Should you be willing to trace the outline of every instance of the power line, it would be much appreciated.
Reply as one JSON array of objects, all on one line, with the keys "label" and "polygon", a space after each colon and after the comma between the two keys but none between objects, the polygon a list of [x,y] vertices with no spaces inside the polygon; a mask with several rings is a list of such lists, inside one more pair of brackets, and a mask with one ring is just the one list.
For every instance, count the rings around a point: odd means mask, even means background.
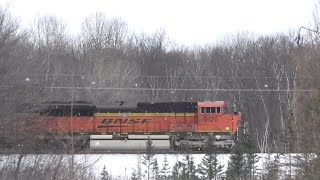
[{"label": "power line", "polygon": [[[172,75],[174,76],[166,75],[143,75],[141,76],[136,77],[139,78],[178,78],[195,77],[212,78],[231,79],[275,79],[278,77],[272,76],[218,76],[212,75],[208,76],[190,75]],[[89,75],[81,75],[65,74],[61,73],[57,74],[35,73],[37,74],[19,75],[10,75],[13,76],[34,77],[56,76],[69,77],[79,77],[83,79],[92,78],[94,78],[94,74],[93,76]],[[287,79],[285,78],[294,79],[302,79],[309,78],[307,79],[314,78],[320,78],[320,76],[306,77],[302,76],[296,77],[289,76],[285,76],[281,78],[283,79]]]},{"label": "power line", "polygon": [[266,92],[311,92],[316,92],[320,91],[320,90],[313,89],[315,90],[309,89],[301,89],[296,90],[288,89],[262,89],[236,89],[232,88],[228,89],[223,88],[205,89],[198,89],[200,88],[192,89],[188,89],[184,88],[178,89],[160,88],[154,89],[156,88],[125,88],[107,87],[46,87],[44,88],[51,89],[65,89],[84,90],[123,90],[142,91],[223,91],[227,92],[228,91],[233,91],[237,92],[241,91],[252,92],[261,92],[259,91]]},{"label": "power line", "polygon": [[[248,89],[228,88],[230,89],[224,88],[219,88],[207,89],[195,88],[191,89],[183,88],[176,89],[164,88],[130,88],[110,87],[81,87],[75,86],[77,87],[65,86],[54,86],[50,87],[46,86],[48,87],[44,87],[44,89],[55,89],[76,90],[111,90],[132,91],[173,91],[171,92],[180,91],[212,91],[233,92],[319,92],[320,90],[320,89]],[[0,88],[11,88],[20,87],[18,86],[9,86],[3,85],[5,86],[0,86]]]}]

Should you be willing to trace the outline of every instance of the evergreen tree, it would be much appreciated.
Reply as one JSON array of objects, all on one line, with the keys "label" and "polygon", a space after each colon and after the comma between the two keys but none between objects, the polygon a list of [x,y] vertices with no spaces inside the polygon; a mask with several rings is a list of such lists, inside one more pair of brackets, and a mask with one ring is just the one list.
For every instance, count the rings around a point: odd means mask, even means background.
[{"label": "evergreen tree", "polygon": [[158,163],[157,159],[155,159],[153,160],[153,164],[152,171],[153,173],[152,176],[153,174],[152,179],[155,180],[160,180],[160,175]]},{"label": "evergreen tree", "polygon": [[182,177],[182,166],[183,166],[181,162],[179,161],[177,161],[173,167],[173,168],[170,178],[172,180],[180,180]]},{"label": "evergreen tree", "polygon": [[252,139],[252,137],[250,133],[251,132],[247,130],[247,133],[243,135],[242,146],[245,153],[246,153],[245,158],[246,166],[245,164],[244,175],[245,179],[252,180],[250,179],[254,180],[257,168],[256,164],[259,160],[259,157],[254,153],[255,151],[255,145]]},{"label": "evergreen tree", "polygon": [[138,156],[137,172],[137,176],[139,180],[143,179],[142,178],[142,166],[141,168],[142,162],[141,155]]},{"label": "evergreen tree", "polygon": [[219,177],[218,176],[222,171],[223,166],[219,165],[218,162],[217,158],[217,154],[205,154],[199,166],[198,170],[200,177],[199,179],[204,180],[215,180]]},{"label": "evergreen tree", "polygon": [[317,154],[305,152],[295,156],[295,161],[294,165],[296,168],[294,172],[294,175],[295,179],[302,180],[300,179],[306,180],[319,180],[320,178],[320,160]]},{"label": "evergreen tree", "polygon": [[226,179],[229,180],[245,180],[245,174],[246,176],[245,169],[246,161],[245,161],[243,149],[240,144],[234,147],[234,154],[230,156],[230,160],[228,164],[228,167],[226,173]]},{"label": "evergreen tree", "polygon": [[131,175],[131,176],[130,180],[140,180],[140,179],[136,171],[137,170],[134,170]]},{"label": "evergreen tree", "polygon": [[107,172],[105,164],[102,171],[100,174],[100,176],[101,180],[111,180],[111,179],[108,172]]},{"label": "evergreen tree", "polygon": [[280,160],[280,155],[278,154],[277,153],[273,160],[270,160],[270,157],[266,167],[266,172],[267,173],[263,174],[263,179],[268,180],[276,180],[280,179],[280,165],[281,167]]},{"label": "evergreen tree", "polygon": [[184,158],[182,164],[182,169],[181,180],[195,180],[199,179],[196,174],[197,172],[197,170],[195,166],[194,158],[188,154],[183,156],[185,157]]},{"label": "evergreen tree", "polygon": [[168,160],[166,155],[165,155],[162,167],[160,171],[160,179],[163,180],[167,180],[167,179],[169,176],[170,171],[169,166]]},{"label": "evergreen tree", "polygon": [[237,146],[235,146],[233,155],[231,155],[227,171],[226,170],[227,179],[232,180],[248,180],[255,179],[255,172],[257,168],[256,163],[259,161],[258,156],[254,153],[255,151],[255,147],[250,132],[246,129],[246,133],[242,135],[241,141],[239,141]]},{"label": "evergreen tree", "polygon": [[142,159],[142,163],[145,167],[145,172],[144,174],[147,178],[147,180],[150,180],[150,176],[151,168],[152,168],[154,159],[153,160],[154,155],[153,151],[154,149],[154,145],[153,145],[151,140],[149,137],[148,140],[146,143],[146,153],[143,157]]},{"label": "evergreen tree", "polygon": [[141,180],[142,178],[142,172],[141,168],[142,170],[141,166],[142,162],[141,161],[141,155],[138,155],[137,161],[138,159],[138,161],[136,169],[133,169],[133,171],[131,175],[131,180]]},{"label": "evergreen tree", "polygon": [[202,159],[200,164],[199,165],[198,172],[200,176],[199,178],[202,180],[210,180],[217,179],[218,177],[218,173],[219,175],[222,171],[223,166],[219,165],[218,163],[217,156],[216,152],[217,152],[215,147],[213,144],[213,140],[211,136],[210,135],[207,139],[206,147],[205,151],[206,153]]},{"label": "evergreen tree", "polygon": [[259,160],[259,156],[258,158],[257,154],[251,153],[247,153],[249,154],[246,154],[245,158],[245,162],[246,164],[244,168],[244,176],[245,176],[247,180],[254,180],[255,178],[257,168],[258,168],[256,164]]}]

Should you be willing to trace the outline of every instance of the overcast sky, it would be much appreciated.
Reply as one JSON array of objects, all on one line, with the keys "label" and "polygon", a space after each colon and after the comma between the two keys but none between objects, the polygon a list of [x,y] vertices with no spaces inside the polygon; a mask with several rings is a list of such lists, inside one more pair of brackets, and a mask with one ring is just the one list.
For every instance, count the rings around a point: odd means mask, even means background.
[{"label": "overcast sky", "polygon": [[1,5],[9,4],[9,8],[11,13],[22,20],[23,25],[31,24],[33,18],[37,16],[48,15],[53,15],[65,21],[72,32],[79,32],[84,19],[96,12],[103,12],[109,17],[120,17],[128,23],[130,29],[134,29],[138,32],[143,31],[148,33],[153,32],[160,28],[164,28],[167,32],[171,40],[179,43],[188,45],[195,44],[203,44],[216,41],[229,34],[246,31],[258,34],[267,34],[281,32],[287,32],[291,29],[296,29],[303,25],[306,26],[312,21],[312,14],[315,8],[316,0],[0,0]]}]

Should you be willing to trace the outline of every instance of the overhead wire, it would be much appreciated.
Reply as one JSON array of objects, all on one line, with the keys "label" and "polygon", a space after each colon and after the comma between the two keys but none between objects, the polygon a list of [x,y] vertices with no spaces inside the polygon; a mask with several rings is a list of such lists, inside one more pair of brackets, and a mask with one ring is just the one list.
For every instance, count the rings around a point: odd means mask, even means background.
[{"label": "overhead wire", "polygon": [[[76,90],[110,90],[131,91],[169,91],[173,92],[178,91],[212,91],[233,92],[319,92],[320,90],[320,89],[270,89],[262,88],[250,89],[230,88],[189,88],[151,88],[127,87],[121,88],[123,87],[93,87],[65,86],[45,86],[44,89],[55,89]],[[11,88],[20,87],[18,86],[1,85],[0,88]]]},{"label": "overhead wire", "polygon": [[[191,75],[193,76],[187,75],[172,75],[174,76],[166,75],[140,75],[142,76],[138,76],[138,78],[178,78],[195,77],[212,78],[231,79],[275,79],[278,77],[272,76],[225,76],[205,75]],[[58,74],[52,73],[48,73],[50,74],[44,73],[33,73],[35,74],[21,75],[12,75],[10,76],[15,76],[34,77],[41,77],[50,76],[55,77],[53,76],[72,77],[79,77],[83,79],[90,78],[94,77],[94,75],[86,75],[74,74],[76,75],[71,74],[57,73]],[[320,78],[320,76],[303,76],[295,77],[289,76],[285,76],[281,78],[283,79],[287,79],[285,78],[294,79],[315,78]]]},{"label": "overhead wire", "polygon": [[[137,87],[92,87],[88,86],[84,87],[78,86],[46,86],[45,89],[62,89],[85,90],[115,90],[146,91],[202,91],[211,91],[234,92],[316,92],[320,91],[320,90],[316,89],[277,89],[257,88],[249,88],[245,89],[239,88],[185,88],[159,88]],[[260,79],[258,80],[265,79],[275,79],[278,77],[264,76],[257,76],[259,77],[251,76],[236,76],[232,77],[228,76],[191,76],[193,77],[207,77],[219,79]],[[75,77],[79,77],[83,80],[87,79],[88,75],[81,75],[61,74],[41,74],[37,73],[35,74],[30,74],[30,76],[24,76],[25,79],[20,81],[26,81],[26,79],[32,82],[32,77],[52,76]],[[141,78],[185,78],[190,76],[140,76],[136,79]],[[12,88],[24,86],[33,86],[34,84],[25,85],[27,84],[18,85],[10,85],[0,85],[0,88]],[[320,78],[320,77],[284,77],[280,79],[287,79],[308,78]],[[25,83],[30,83],[29,81]]]}]

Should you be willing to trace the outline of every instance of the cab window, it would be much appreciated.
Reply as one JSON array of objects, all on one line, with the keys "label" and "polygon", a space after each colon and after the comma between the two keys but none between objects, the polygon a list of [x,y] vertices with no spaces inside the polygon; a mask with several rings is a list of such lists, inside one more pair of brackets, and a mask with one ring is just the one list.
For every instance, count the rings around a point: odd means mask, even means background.
[{"label": "cab window", "polygon": [[218,107],[217,107],[216,111],[217,109],[216,113],[220,114],[221,113],[221,109],[222,108]]},{"label": "cab window", "polygon": [[221,107],[201,107],[201,113],[204,113],[209,114],[207,113],[216,114],[220,114],[221,112]]},{"label": "cab window", "polygon": [[201,109],[201,113],[210,113],[210,107],[202,107]]}]

